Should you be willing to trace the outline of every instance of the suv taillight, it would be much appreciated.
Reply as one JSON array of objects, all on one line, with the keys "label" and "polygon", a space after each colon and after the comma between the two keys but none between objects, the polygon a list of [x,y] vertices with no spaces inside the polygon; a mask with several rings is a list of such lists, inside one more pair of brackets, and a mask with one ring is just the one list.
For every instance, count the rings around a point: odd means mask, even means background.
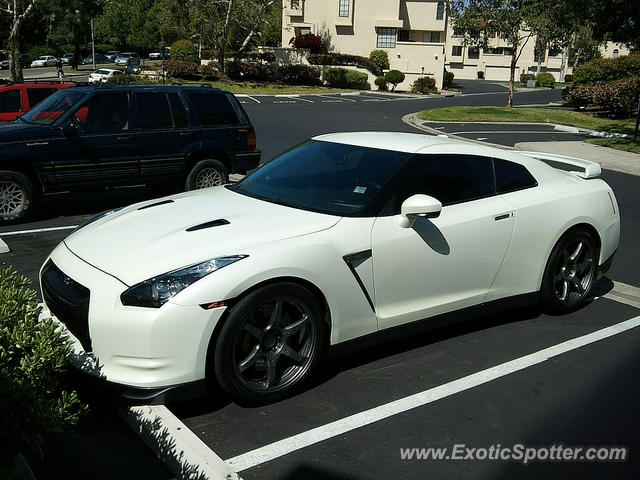
[{"label": "suv taillight", "polygon": [[255,131],[254,128],[250,128],[247,132],[247,149],[249,150],[253,150],[255,149],[257,144]]}]

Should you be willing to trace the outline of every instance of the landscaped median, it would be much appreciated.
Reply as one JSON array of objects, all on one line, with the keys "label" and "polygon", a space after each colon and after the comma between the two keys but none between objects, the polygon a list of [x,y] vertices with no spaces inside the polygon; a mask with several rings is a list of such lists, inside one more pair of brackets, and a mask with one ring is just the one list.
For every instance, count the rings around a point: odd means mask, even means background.
[{"label": "landscaped median", "polygon": [[[634,122],[630,120],[620,120],[594,116],[578,112],[552,108],[524,107],[472,106],[458,106],[424,110],[418,113],[418,118],[427,121],[456,122],[494,122],[517,123],[539,123],[570,126],[593,131],[633,135],[634,129]],[[640,153],[640,141],[634,141],[629,138],[601,138],[587,139],[588,142],[628,151]]]}]

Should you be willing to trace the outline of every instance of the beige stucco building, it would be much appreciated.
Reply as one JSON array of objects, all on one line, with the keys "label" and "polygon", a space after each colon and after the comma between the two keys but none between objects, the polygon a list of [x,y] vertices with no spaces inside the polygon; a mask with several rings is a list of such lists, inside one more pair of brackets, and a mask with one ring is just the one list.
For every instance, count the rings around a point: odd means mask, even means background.
[{"label": "beige stucco building", "polygon": [[[436,77],[437,86],[441,86],[445,68],[453,72],[458,79],[476,79],[481,71],[487,80],[508,80],[511,57],[510,44],[498,37],[490,40],[488,48],[484,50],[463,45],[462,38],[455,35],[447,18],[445,2],[434,0],[285,0],[283,12],[282,45],[286,47],[292,37],[311,32],[324,38],[330,51],[365,56],[375,49],[385,49],[389,56],[390,68],[402,71],[406,76],[405,82],[398,87],[407,90],[415,79],[423,75]],[[540,63],[540,70],[552,73],[558,81],[564,73],[570,73],[565,53],[547,50]],[[526,44],[517,65],[516,81],[521,72],[537,72],[538,60],[534,54],[536,39],[532,38]]]}]

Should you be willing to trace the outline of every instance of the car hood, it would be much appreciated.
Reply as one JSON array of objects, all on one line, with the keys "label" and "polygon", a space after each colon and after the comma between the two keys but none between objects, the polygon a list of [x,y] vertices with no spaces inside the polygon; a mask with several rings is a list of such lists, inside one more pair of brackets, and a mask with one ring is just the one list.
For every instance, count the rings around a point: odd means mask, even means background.
[{"label": "car hood", "polygon": [[48,137],[50,134],[50,126],[37,125],[25,123],[17,119],[15,122],[0,122],[0,143],[22,141],[20,140]]},{"label": "car hood", "polygon": [[257,245],[320,231],[334,226],[341,218],[287,207],[251,198],[234,192],[224,187],[215,187],[210,189],[198,190],[133,205],[99,220],[72,234],[64,242],[73,253],[95,267],[116,277],[129,286],[163,273],[225,255],[245,254]]}]

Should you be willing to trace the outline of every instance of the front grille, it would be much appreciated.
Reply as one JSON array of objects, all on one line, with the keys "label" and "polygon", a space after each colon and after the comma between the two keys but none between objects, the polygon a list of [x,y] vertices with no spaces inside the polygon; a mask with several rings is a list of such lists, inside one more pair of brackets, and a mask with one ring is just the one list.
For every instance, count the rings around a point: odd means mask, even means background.
[{"label": "front grille", "polygon": [[50,260],[45,266],[42,272],[41,279],[43,298],[50,311],[57,317],[80,342],[87,353],[92,351],[91,339],[89,333],[88,318],[90,291],[86,288],[68,277]]}]

